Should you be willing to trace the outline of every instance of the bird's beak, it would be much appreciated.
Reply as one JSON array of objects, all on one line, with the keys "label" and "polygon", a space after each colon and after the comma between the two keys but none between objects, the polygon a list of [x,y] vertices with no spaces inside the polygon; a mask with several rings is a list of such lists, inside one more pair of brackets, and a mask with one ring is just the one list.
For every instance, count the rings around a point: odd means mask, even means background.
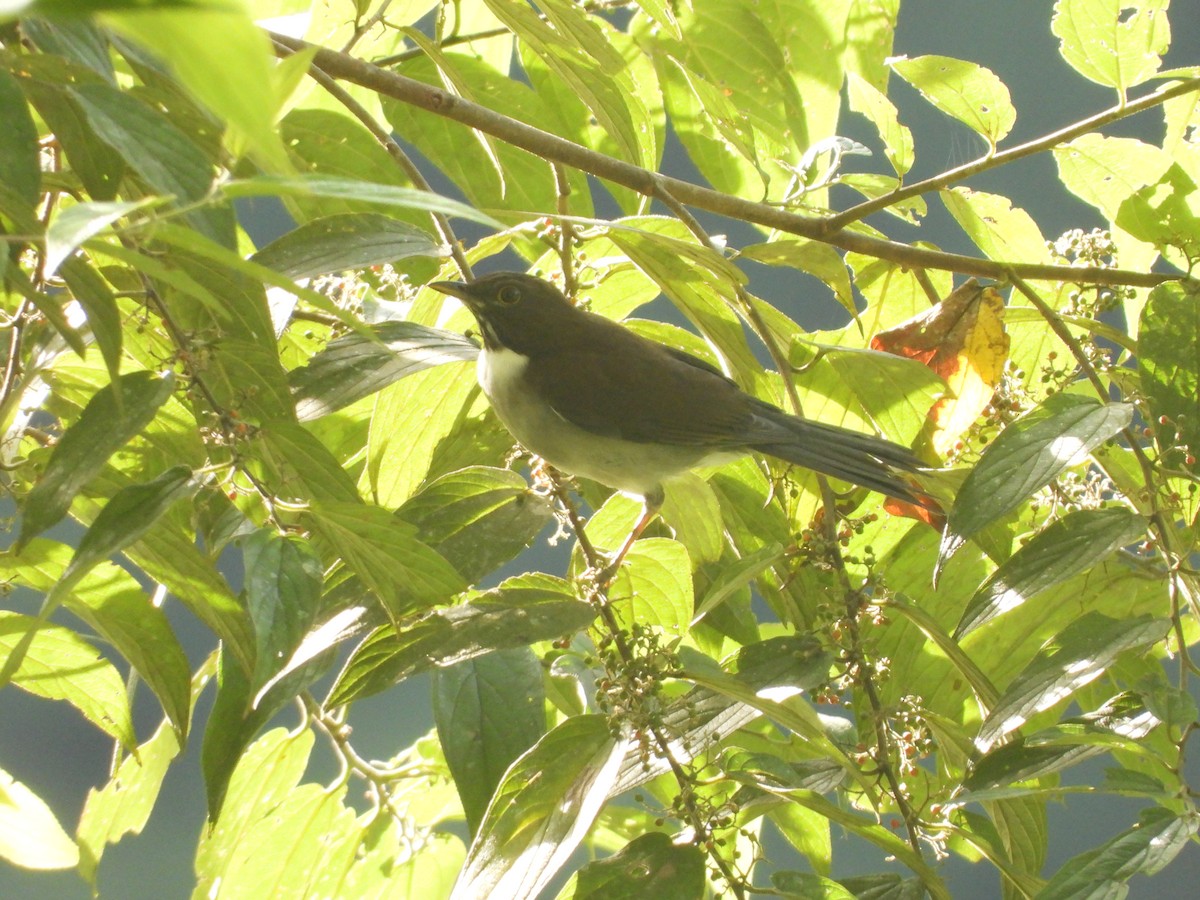
[{"label": "bird's beak", "polygon": [[469,300],[469,293],[470,285],[464,282],[450,281],[436,281],[428,284],[427,286],[437,291],[457,298],[464,301]]}]

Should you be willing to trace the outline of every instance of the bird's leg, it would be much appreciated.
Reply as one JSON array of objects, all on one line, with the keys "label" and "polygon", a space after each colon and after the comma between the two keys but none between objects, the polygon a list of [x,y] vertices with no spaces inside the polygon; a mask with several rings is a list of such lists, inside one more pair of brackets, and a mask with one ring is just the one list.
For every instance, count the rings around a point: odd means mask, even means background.
[{"label": "bird's leg", "polygon": [[626,555],[645,529],[659,512],[665,499],[663,488],[660,485],[643,497],[643,511],[641,516],[615,556],[597,575],[597,581],[601,586],[608,585],[614,579]]}]

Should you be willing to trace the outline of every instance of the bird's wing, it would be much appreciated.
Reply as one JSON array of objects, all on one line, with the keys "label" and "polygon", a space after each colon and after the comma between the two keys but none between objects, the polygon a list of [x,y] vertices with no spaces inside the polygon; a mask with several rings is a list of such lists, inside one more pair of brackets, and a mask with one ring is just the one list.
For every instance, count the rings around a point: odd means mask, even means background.
[{"label": "bird's wing", "polygon": [[[746,397],[731,381],[709,364],[690,355],[653,342],[653,353],[646,353],[643,345],[636,354],[621,351],[634,345],[618,340],[607,342],[608,352],[582,350],[545,367],[534,365],[525,373],[560,416],[587,431],[641,443],[660,443],[718,448],[740,446],[746,442],[746,431],[755,417]],[[571,385],[544,375],[562,366],[586,370],[593,376],[586,380],[573,379]],[[623,332],[637,343],[651,343],[630,332]]]}]

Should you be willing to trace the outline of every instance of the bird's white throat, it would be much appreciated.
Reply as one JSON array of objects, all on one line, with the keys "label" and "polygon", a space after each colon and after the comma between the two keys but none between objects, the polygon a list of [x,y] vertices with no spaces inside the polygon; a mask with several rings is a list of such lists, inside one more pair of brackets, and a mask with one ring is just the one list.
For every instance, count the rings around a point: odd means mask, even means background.
[{"label": "bird's white throat", "polygon": [[477,359],[477,379],[484,392],[493,402],[503,404],[505,399],[516,389],[529,362],[528,357],[506,348],[490,349],[485,347],[480,353]]}]

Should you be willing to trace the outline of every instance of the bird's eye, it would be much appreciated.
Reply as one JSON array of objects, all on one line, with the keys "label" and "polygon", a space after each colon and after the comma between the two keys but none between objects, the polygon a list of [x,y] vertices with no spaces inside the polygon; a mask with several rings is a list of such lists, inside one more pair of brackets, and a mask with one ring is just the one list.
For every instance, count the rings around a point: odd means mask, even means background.
[{"label": "bird's eye", "polygon": [[505,305],[515,305],[521,298],[521,292],[519,288],[514,285],[508,285],[501,288],[498,292],[497,297],[500,302]]}]

